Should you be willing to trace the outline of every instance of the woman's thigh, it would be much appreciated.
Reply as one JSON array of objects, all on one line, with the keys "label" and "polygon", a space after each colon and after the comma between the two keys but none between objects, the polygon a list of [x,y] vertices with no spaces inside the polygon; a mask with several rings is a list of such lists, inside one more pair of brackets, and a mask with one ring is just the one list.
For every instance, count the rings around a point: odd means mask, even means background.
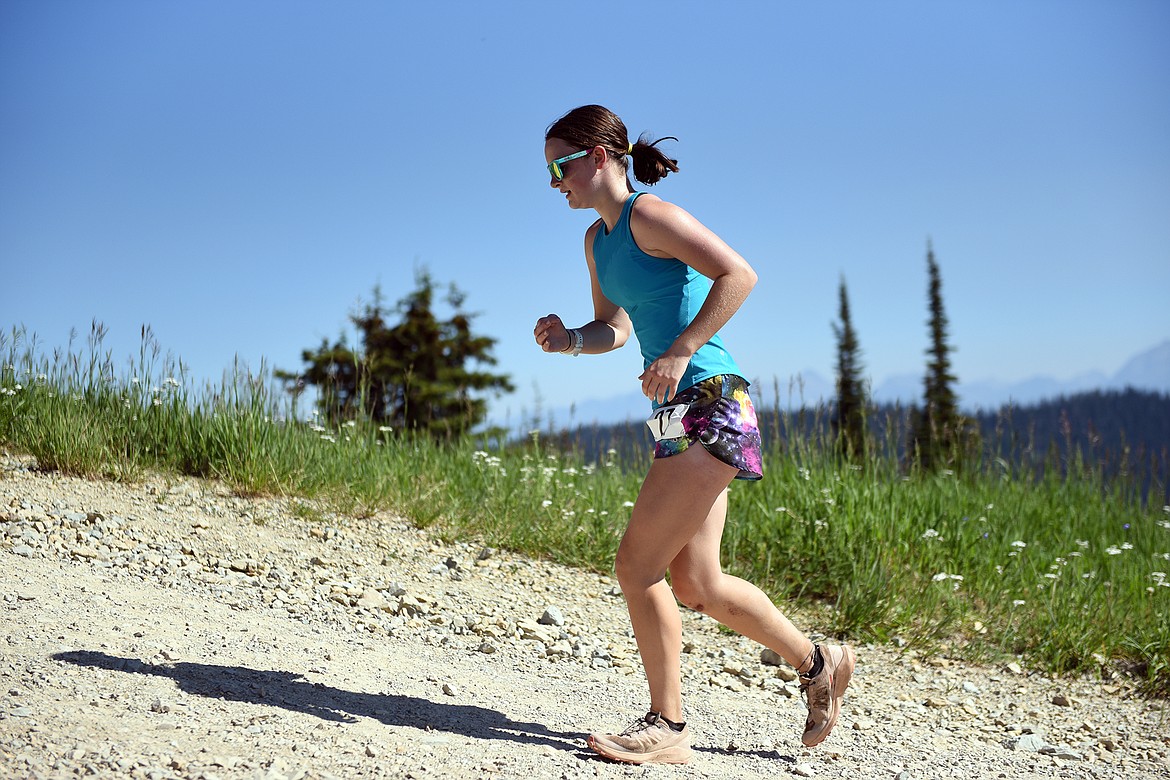
[{"label": "woman's thigh", "polygon": [[652,465],[636,501],[629,523],[618,551],[616,567],[620,578],[643,580],[647,586],[663,578],[672,561],[709,523],[709,515],[723,515],[723,493],[739,470],[715,458],[702,447],[693,447],[672,457],[656,459]]}]

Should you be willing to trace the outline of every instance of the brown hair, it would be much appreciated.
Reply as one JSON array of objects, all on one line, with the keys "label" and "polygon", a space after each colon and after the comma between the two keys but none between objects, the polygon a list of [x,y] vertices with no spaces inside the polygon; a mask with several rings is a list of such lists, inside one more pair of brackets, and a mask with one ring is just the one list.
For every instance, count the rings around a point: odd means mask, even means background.
[{"label": "brown hair", "polygon": [[625,125],[619,117],[607,108],[599,105],[587,105],[573,109],[551,124],[546,131],[545,139],[555,138],[585,150],[601,145],[628,173],[631,159],[633,163],[633,175],[638,181],[651,186],[670,173],[678,171],[677,160],[667,157],[656,145],[664,140],[679,140],[675,137],[667,136],[651,142],[648,133],[644,133],[631,147]]}]

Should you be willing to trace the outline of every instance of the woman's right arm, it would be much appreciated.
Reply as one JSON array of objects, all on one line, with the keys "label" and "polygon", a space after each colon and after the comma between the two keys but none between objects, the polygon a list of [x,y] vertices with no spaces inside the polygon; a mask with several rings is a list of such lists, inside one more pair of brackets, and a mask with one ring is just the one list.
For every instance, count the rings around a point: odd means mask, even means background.
[{"label": "woman's right arm", "polygon": [[[594,310],[594,320],[578,328],[583,336],[582,353],[601,354],[622,347],[629,338],[632,328],[631,322],[626,312],[607,298],[601,290],[592,251],[593,239],[601,223],[600,219],[587,232],[585,238],[585,255],[589,272]],[[547,352],[567,352],[570,346],[570,337],[559,316],[551,314],[539,319],[534,333],[537,342]]]}]

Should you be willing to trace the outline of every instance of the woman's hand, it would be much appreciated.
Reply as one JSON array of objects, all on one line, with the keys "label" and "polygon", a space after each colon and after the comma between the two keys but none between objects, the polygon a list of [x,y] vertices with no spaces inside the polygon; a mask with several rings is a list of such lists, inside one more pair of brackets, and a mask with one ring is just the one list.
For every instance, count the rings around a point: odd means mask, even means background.
[{"label": "woman's hand", "polygon": [[672,355],[667,353],[655,360],[639,377],[642,383],[642,392],[646,397],[659,404],[664,403],[675,395],[680,381],[686,371],[690,361],[690,357],[683,355]]},{"label": "woman's hand", "polygon": [[534,332],[534,336],[537,344],[546,352],[564,352],[570,347],[570,336],[560,317],[554,313],[538,319]]}]

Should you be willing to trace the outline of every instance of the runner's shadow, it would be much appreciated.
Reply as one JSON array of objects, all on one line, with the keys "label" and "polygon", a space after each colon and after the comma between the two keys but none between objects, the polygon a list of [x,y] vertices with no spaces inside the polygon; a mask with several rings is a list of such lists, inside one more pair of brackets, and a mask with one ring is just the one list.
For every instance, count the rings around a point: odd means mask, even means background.
[{"label": "runner's shadow", "polygon": [[753,756],[774,761],[781,761],[791,765],[796,765],[796,756],[789,754],[782,754],[776,749],[765,750],[761,749],[749,750],[694,746],[694,751],[724,756]]},{"label": "runner's shadow", "polygon": [[551,731],[541,724],[514,721],[498,711],[471,705],[438,703],[418,697],[386,693],[377,694],[354,692],[308,681],[299,673],[187,662],[157,665],[95,651],[80,650],[56,653],[53,659],[79,666],[170,678],[183,690],[193,695],[283,708],[337,722],[354,722],[360,717],[374,718],[388,725],[446,732],[482,739],[497,739],[548,746],[567,751],[580,751],[585,735]]}]

